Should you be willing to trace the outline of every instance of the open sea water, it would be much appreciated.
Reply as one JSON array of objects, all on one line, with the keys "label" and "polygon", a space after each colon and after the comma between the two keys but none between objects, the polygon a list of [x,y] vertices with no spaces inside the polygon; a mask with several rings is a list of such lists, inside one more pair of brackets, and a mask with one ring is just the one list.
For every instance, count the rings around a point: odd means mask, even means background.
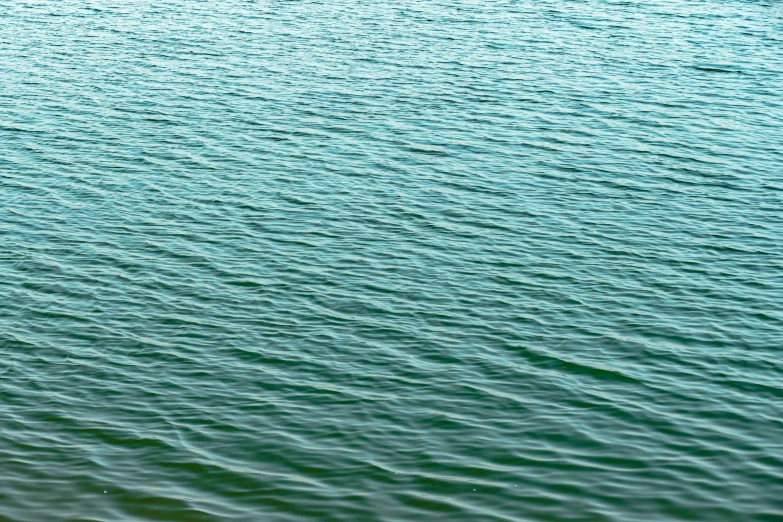
[{"label": "open sea water", "polygon": [[783,2],[749,0],[449,0],[0,0],[0,521],[490,522],[533,521],[782,521],[783,503]]}]

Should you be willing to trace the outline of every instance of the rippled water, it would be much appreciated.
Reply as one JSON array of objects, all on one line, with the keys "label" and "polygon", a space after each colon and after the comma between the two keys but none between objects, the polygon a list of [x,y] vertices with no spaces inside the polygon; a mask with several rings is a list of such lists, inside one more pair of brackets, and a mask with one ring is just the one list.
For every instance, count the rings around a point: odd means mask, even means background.
[{"label": "rippled water", "polygon": [[418,521],[544,521],[783,520],[783,4],[776,1],[430,1],[0,0],[0,519],[16,521]]}]

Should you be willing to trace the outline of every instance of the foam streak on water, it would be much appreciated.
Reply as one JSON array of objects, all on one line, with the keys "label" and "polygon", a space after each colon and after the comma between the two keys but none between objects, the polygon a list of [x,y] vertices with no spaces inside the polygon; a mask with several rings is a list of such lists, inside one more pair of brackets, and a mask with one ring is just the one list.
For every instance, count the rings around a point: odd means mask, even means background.
[{"label": "foam streak on water", "polygon": [[783,9],[779,2],[754,0],[502,1],[0,0],[0,521],[556,521],[783,520],[783,182]]}]

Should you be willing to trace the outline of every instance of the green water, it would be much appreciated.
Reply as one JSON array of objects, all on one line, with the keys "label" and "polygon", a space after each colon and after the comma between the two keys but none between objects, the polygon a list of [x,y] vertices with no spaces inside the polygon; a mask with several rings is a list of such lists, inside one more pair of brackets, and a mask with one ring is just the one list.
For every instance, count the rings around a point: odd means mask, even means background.
[{"label": "green water", "polygon": [[782,521],[783,510],[783,4],[776,1],[475,1],[0,0],[0,521],[429,521]]}]

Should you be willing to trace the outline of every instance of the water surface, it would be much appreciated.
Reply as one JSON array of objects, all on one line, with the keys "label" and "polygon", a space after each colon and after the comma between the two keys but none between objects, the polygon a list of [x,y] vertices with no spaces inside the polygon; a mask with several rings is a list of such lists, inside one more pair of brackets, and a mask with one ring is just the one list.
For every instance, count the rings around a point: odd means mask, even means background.
[{"label": "water surface", "polygon": [[474,1],[0,0],[0,521],[674,521],[783,521],[783,77],[783,7],[779,1]]}]

